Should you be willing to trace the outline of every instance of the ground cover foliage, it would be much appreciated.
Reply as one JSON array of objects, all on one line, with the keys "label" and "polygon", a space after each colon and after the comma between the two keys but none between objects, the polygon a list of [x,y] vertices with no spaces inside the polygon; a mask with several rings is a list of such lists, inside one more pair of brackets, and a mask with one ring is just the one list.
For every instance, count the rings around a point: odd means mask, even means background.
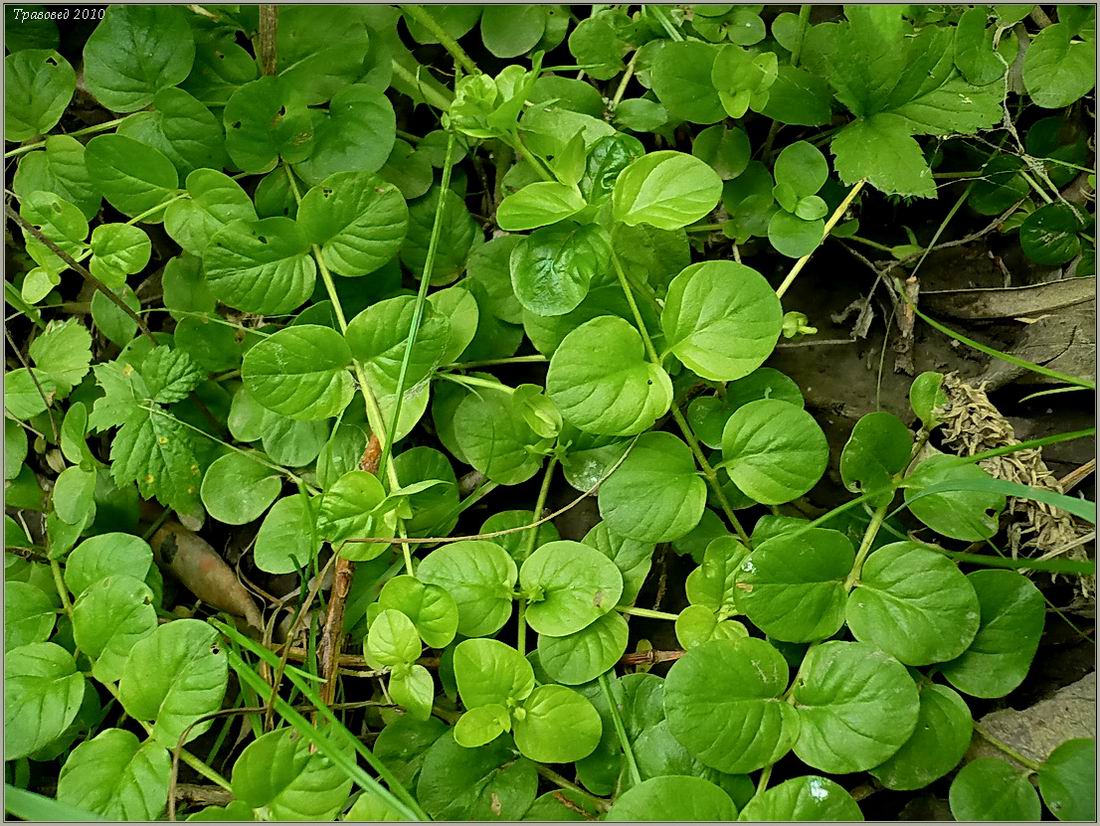
[{"label": "ground cover foliage", "polygon": [[[904,279],[958,212],[985,217],[1034,264],[1094,275],[1092,143],[1096,13],[1088,6],[283,6],[118,6],[52,20],[41,8],[6,9],[5,751],[8,811],[25,818],[343,820],[858,820],[868,793],[941,788],[956,819],[1093,819],[1095,741],[1071,739],[1037,762],[974,726],[976,704],[1007,695],[1026,681],[1049,614],[1040,578],[1092,582],[1091,561],[1002,554],[1008,502],[1040,503],[1080,526],[1095,522],[1091,501],[992,475],[979,462],[1037,446],[1031,442],[960,456],[942,439],[949,378],[935,371],[914,376],[906,416],[869,412],[834,452],[797,383],[766,363],[781,344],[815,341],[818,308],[784,299],[819,247],[843,238],[890,256],[878,277],[904,319],[990,352],[921,311]],[[932,240],[861,237],[860,224],[884,208],[934,213]],[[1093,381],[992,351],[1070,391],[1093,393]],[[832,484],[847,498],[831,511],[805,507],[807,493]],[[965,758],[973,737],[994,743],[1002,757]]]}]

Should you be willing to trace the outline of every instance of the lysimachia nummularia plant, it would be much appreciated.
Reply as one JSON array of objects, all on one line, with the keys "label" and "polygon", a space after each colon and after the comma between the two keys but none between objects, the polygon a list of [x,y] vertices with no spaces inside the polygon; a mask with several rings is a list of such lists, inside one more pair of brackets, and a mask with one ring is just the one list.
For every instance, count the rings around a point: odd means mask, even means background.
[{"label": "lysimachia nummularia plant", "polygon": [[[191,6],[7,7],[5,139],[9,329],[5,383],[5,759],[9,812],[32,819],[859,820],[856,785],[908,792],[943,780],[958,820],[984,817],[1091,819],[1095,742],[1070,740],[1039,764],[963,759],[972,740],[972,701],[1004,697],[1025,680],[1045,624],[1045,597],[1028,576],[979,553],[998,533],[1007,496],[1035,497],[1089,520],[1089,503],[991,478],[977,460],[937,450],[943,376],[927,372],[912,382],[912,416],[873,412],[860,419],[837,455],[796,383],[766,363],[784,338],[812,339],[820,308],[791,304],[786,290],[829,235],[854,236],[865,205],[933,198],[947,147],[980,171],[968,208],[1005,219],[1036,263],[1092,268],[1091,206],[1051,196],[1091,163],[1091,146],[1070,113],[1092,106],[1095,14],[1090,7],[962,6],[629,6]],[[799,505],[829,474],[848,499],[827,512]],[[667,592],[681,610],[654,608]]]}]

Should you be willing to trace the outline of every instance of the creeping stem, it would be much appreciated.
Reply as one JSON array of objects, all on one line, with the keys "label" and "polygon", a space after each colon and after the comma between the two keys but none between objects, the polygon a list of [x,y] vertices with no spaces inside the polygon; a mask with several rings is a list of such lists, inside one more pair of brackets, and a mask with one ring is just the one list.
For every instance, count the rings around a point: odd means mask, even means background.
[{"label": "creeping stem", "polygon": [[[670,412],[688,443],[700,468],[716,497],[723,512],[744,545],[751,548],[751,540],[736,516],[725,492],[722,488],[716,470],[708,461],[690,425],[674,402]],[[661,357],[657,352],[643,320],[628,279],[616,254],[612,248],[611,258],[615,271],[644,343],[649,359],[659,368],[662,364]]]},{"label": "creeping stem", "polygon": [[[864,178],[854,184],[847,195],[830,217],[824,226],[822,240],[827,237],[843,216],[848,208],[857,196],[866,182]],[[809,260],[813,252],[812,251],[797,260],[781,284],[776,290],[777,297],[782,297]]]},{"label": "creeping stem", "polygon": [[[551,456],[547,464],[535,505],[534,514],[535,521],[540,519],[545,506],[553,474],[557,464],[556,456]],[[526,656],[526,636],[527,624],[525,616],[527,601],[524,597],[519,597],[518,604],[517,649]],[[540,527],[531,527],[524,538],[523,551],[521,558],[526,559],[534,551]]]}]

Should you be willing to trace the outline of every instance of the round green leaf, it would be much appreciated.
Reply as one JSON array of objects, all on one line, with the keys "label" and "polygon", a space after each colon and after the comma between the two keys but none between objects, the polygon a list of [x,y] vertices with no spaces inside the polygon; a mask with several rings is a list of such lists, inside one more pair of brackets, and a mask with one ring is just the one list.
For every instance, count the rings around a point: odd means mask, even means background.
[{"label": "round green leaf", "polygon": [[701,377],[718,381],[731,381],[750,375],[771,353],[779,337],[782,324],[782,309],[774,290],[760,274],[751,268],[729,261],[710,261],[688,266],[670,284],[661,319],[667,349]]},{"label": "round green leaf", "polygon": [[748,636],[748,631],[742,623],[728,620],[720,620],[712,609],[701,604],[690,605],[679,613],[675,622],[675,632],[677,640],[684,649],[690,649],[714,639],[735,639]]},{"label": "round green leaf", "polygon": [[171,770],[170,754],[163,745],[151,740],[141,743],[133,733],[116,728],[108,728],[92,739],[80,744],[70,753],[60,771],[56,796],[58,801],[93,812],[109,820],[158,820],[162,815],[166,806]]},{"label": "round green leaf", "polygon": [[134,114],[119,126],[118,133],[133,138],[157,149],[172,161],[181,176],[185,177],[198,168],[219,169],[226,164],[223,127],[216,116],[201,102],[182,89],[169,87],[156,94],[153,111]]},{"label": "round green leaf", "polygon": [[23,141],[49,131],[60,119],[71,99],[75,88],[75,72],[67,60],[52,49],[27,49],[8,55],[5,59],[6,90],[5,95],[5,140],[12,142]]},{"label": "round green leaf", "polygon": [[1090,821],[1096,818],[1096,740],[1083,738],[1066,741],[1056,748],[1043,763],[1038,774],[1040,792],[1047,807],[1060,821]]},{"label": "round green leaf", "polygon": [[41,642],[6,650],[5,655],[5,675],[4,754],[7,761],[25,757],[52,743],[70,726],[80,709],[85,690],[84,676],[77,669],[72,655],[55,643]]},{"label": "round green leaf", "polygon": [[385,607],[371,623],[364,649],[368,663],[375,668],[383,668],[412,663],[420,656],[422,648],[421,642],[415,626],[409,618],[399,610]]},{"label": "round green leaf", "polygon": [[664,41],[654,56],[651,78],[654,93],[675,119],[704,124],[714,123],[726,116],[711,79],[712,71],[719,49],[713,45],[690,41],[674,42]]},{"label": "round green leaf", "polygon": [[685,582],[685,591],[690,603],[703,606],[724,617],[738,613],[735,601],[736,582],[741,564],[749,552],[739,541],[728,535],[720,535],[705,544],[702,561],[699,567],[688,575]]},{"label": "round green leaf", "polygon": [[913,790],[922,788],[950,772],[963,758],[971,742],[973,725],[970,711],[964,700],[949,687],[926,683],[920,689],[920,708],[917,724],[911,737],[895,754],[884,763],[871,769],[871,773],[887,788],[893,790]]},{"label": "round green leaf", "polygon": [[200,491],[203,503],[210,515],[221,522],[232,525],[243,525],[260,517],[278,496],[282,486],[281,476],[271,468],[245,453],[233,452],[220,457],[211,464],[204,475]]},{"label": "round green leaf", "polygon": [[805,776],[792,779],[770,788],[753,798],[741,812],[740,820],[745,822],[776,821],[784,822],[863,821],[863,816],[856,802],[844,788],[831,779],[815,776]]},{"label": "round green leaf", "polygon": [[847,593],[845,582],[856,556],[851,543],[845,535],[835,530],[814,528],[795,535],[782,535],[761,544],[741,562],[733,591],[738,608],[758,627],[770,637],[787,642],[808,642],[833,636],[844,624],[844,610]]},{"label": "round green leaf", "polygon": [[763,504],[781,504],[800,497],[811,489],[824,472],[828,459],[828,447],[824,434],[809,413],[784,401],[766,399],[743,405],[731,415],[723,430],[722,449],[724,464],[731,479],[746,495]]},{"label": "round green leaf", "polygon": [[618,797],[607,815],[605,820],[622,822],[637,821],[705,821],[720,822],[737,820],[737,810],[728,794],[712,782],[698,777],[675,775],[650,778],[629,789]]},{"label": "round green leaf", "polygon": [[253,559],[259,569],[268,573],[277,574],[291,573],[307,566],[320,550],[322,541],[315,528],[316,504],[311,514],[301,494],[297,494],[279,499],[267,513],[257,533],[253,549]]},{"label": "round green leaf", "polygon": [[1004,761],[997,758],[986,757],[971,761],[954,777],[949,792],[949,803],[952,816],[959,821],[1039,821],[1041,814],[1041,806],[1038,793],[1025,776]]},{"label": "round green leaf", "polygon": [[151,242],[147,234],[139,228],[124,224],[101,224],[93,230],[90,241],[93,256],[88,266],[93,274],[110,286],[124,284],[127,275],[141,272],[149,262],[151,254]]},{"label": "round green leaf", "polygon": [[789,185],[799,198],[816,194],[826,182],[828,175],[828,164],[826,158],[817,147],[806,141],[797,141],[786,146],[776,159],[774,173],[776,183]]},{"label": "round green leaf", "polygon": [[[91,180],[110,204],[124,214],[133,217],[151,210],[177,194],[179,182],[178,175],[172,162],[156,149],[131,138],[116,134],[95,136],[85,147],[85,160]],[[150,223],[162,221],[162,213],[153,213],[145,220]]]},{"label": "round green leaf", "polygon": [[96,475],[94,471],[87,471],[77,466],[66,468],[58,477],[52,494],[54,510],[58,518],[71,525],[82,524],[96,513],[94,497]]},{"label": "round green leaf", "polygon": [[153,593],[143,581],[129,575],[117,574],[100,580],[84,591],[73,606],[73,637],[79,647],[93,662],[92,674],[102,682],[114,682],[120,678],[131,651],[136,643],[152,634],[158,626]]},{"label": "round green leaf", "polygon": [[458,720],[453,729],[455,741],[464,748],[476,748],[491,742],[511,727],[510,711],[501,704],[493,703],[469,709]]},{"label": "round green leaf", "polygon": [[575,188],[555,181],[532,183],[504,198],[499,205],[496,216],[498,227],[509,232],[534,229],[556,223],[577,213],[587,205]]},{"label": "round green leaf", "polygon": [[[431,283],[439,285],[453,282],[462,272],[476,241],[481,241],[481,229],[467,208],[465,202],[454,190],[448,189],[444,198],[436,256],[433,263]],[[410,206],[408,232],[399,252],[401,261],[410,271],[419,274],[425,271],[427,253],[441,191],[440,187],[434,187],[431,191]]]},{"label": "round green leaf", "polygon": [[643,542],[667,542],[685,535],[697,525],[702,516],[706,501],[706,483],[697,474],[690,449],[680,440],[668,433],[650,432],[640,437],[625,460],[600,487],[598,501],[600,513],[610,529],[623,536]]},{"label": "round green leaf", "polygon": [[841,454],[840,465],[841,477],[848,490],[854,493],[866,492],[876,494],[870,501],[876,506],[887,504],[894,494],[891,485],[892,478],[907,467],[912,451],[912,436],[907,427],[893,414],[881,411],[866,414],[858,420]]},{"label": "round green leaf", "polygon": [[868,557],[847,605],[847,621],[855,639],[874,644],[907,665],[920,666],[950,660],[962,654],[972,642],[979,626],[979,602],[973,588],[954,562],[942,555],[912,542],[897,542],[878,549]]},{"label": "round green leaf", "polygon": [[453,597],[459,612],[458,633],[468,637],[488,636],[499,630],[510,617],[512,610],[512,594],[517,575],[516,563],[503,548],[494,543],[481,540],[464,540],[447,545],[432,552],[420,564],[416,575],[422,581],[442,587]]},{"label": "round green leaf", "polygon": [[513,58],[524,54],[536,46],[542,37],[546,28],[546,9],[540,6],[505,5],[503,6],[488,6],[483,10],[480,26],[482,40],[486,48],[494,55],[501,58]]},{"label": "round green leaf", "polygon": [[[310,743],[291,728],[283,728],[260,736],[246,747],[234,765],[231,782],[233,796],[254,809],[264,808],[273,820],[332,820],[345,805],[353,782],[341,768],[319,753],[311,753]],[[344,752],[351,752],[350,747],[343,745]]]},{"label": "round green leaf", "polygon": [[103,18],[84,46],[84,78],[89,91],[108,109],[117,112],[134,112],[150,104],[159,90],[180,84],[191,71],[195,56],[194,37],[183,8],[170,6],[119,6],[108,8]]},{"label": "round green leaf", "polygon": [[[352,355],[365,369],[374,386],[381,387],[388,396],[395,394],[406,349],[408,337],[417,302],[414,296],[405,295],[376,302],[352,319],[344,336]],[[450,327],[447,320],[429,307],[425,307],[409,361],[405,378],[405,392],[409,393],[427,379],[444,357],[450,338]]]},{"label": "round green leaf", "polygon": [[602,730],[601,718],[589,700],[574,690],[559,685],[545,685],[535,688],[519,709],[514,712],[514,734],[517,747],[527,758],[544,763],[567,763],[582,759],[592,753],[600,741]]},{"label": "round green leaf", "polygon": [[351,351],[341,335],[330,328],[314,325],[300,325],[283,329],[260,342],[245,354],[241,372],[245,386],[256,401],[272,411],[300,420],[315,420],[338,415],[348,404],[354,393],[353,382],[347,369],[352,359]]},{"label": "round green leaf", "polygon": [[468,708],[494,704],[511,707],[525,700],[535,688],[535,675],[527,658],[514,648],[494,639],[463,640],[454,650],[454,679],[458,686],[463,705]]},{"label": "round green leaf", "polygon": [[614,218],[630,226],[646,224],[662,229],[671,230],[682,228],[703,218],[717,205],[722,193],[722,182],[717,173],[701,160],[690,155],[668,150],[652,152],[631,163],[617,178],[612,198]]},{"label": "round green leaf", "polygon": [[1005,696],[1023,682],[1037,650],[1044,626],[1046,607],[1042,594],[1031,581],[1015,571],[981,570],[969,574],[967,578],[977,595],[980,608],[980,627],[970,647],[959,657],[941,667],[941,671],[953,686],[971,696],[993,698]]},{"label": "round green leaf", "polygon": [[527,310],[541,316],[560,316],[577,308],[588,294],[593,279],[606,272],[610,264],[611,250],[604,233],[596,224],[564,223],[537,230],[514,246],[509,259],[511,285],[516,300]]},{"label": "round green leaf", "polygon": [[471,750],[458,745],[449,733],[434,742],[427,752],[416,789],[416,798],[434,820],[519,820],[537,796],[538,777],[534,763],[522,757],[518,758],[510,738],[503,736],[486,745]]},{"label": "round green leaf", "polygon": [[510,258],[514,249],[526,238],[522,236],[501,235],[474,249],[468,259],[467,276],[480,287],[479,304],[505,323],[519,324],[523,322],[523,309],[513,291],[510,270]]},{"label": "round green leaf", "polygon": [[10,650],[28,644],[45,642],[49,638],[54,626],[57,614],[52,599],[38,587],[29,583],[9,580],[5,589],[4,600],[4,610],[5,626],[4,630],[5,650]]},{"label": "round green leaf", "polygon": [[459,614],[454,600],[446,590],[439,586],[423,582],[411,576],[401,575],[388,580],[379,594],[378,603],[382,608],[393,608],[399,610],[412,621],[425,644],[432,648],[442,649],[453,640],[458,626]]},{"label": "round green leaf", "polygon": [[501,391],[486,389],[465,397],[453,414],[452,427],[464,460],[496,483],[509,485],[522,483],[537,473],[542,464],[542,457],[549,445],[548,441],[535,433],[516,407],[514,398]]},{"label": "round green leaf", "polygon": [[308,157],[314,146],[314,125],[311,112],[288,84],[275,77],[266,76],[240,86],[227,101],[223,114],[226,137],[226,148],[232,161],[245,172],[258,173],[269,171],[280,155],[286,162],[295,163]]},{"label": "round green leaf", "polygon": [[808,255],[820,245],[823,239],[824,223],[823,219],[805,220],[797,215],[778,209],[770,218],[767,230],[768,239],[774,248],[783,255],[792,258],[799,258]]},{"label": "round green leaf", "polygon": [[187,252],[200,256],[204,253],[212,238],[223,228],[234,221],[254,222],[258,220],[255,209],[250,198],[236,181],[218,170],[202,168],[191,172],[186,179],[186,188],[190,197],[173,203],[167,207],[164,218],[165,230]]},{"label": "round green leaf", "polygon": [[587,545],[563,540],[548,543],[535,550],[523,563],[519,572],[520,589],[529,596],[526,618],[531,627],[540,634],[561,637],[581,630],[614,608],[622,592],[622,577],[614,563],[603,554]]},{"label": "round green leaf", "polygon": [[1023,71],[1023,82],[1033,102],[1043,108],[1056,109],[1068,106],[1091,91],[1095,84],[1095,41],[1091,36],[1081,40],[1073,40],[1071,27],[1062,22],[1044,27],[1032,40],[1024,56]]},{"label": "round green leaf", "polygon": [[689,650],[669,671],[665,685],[665,707],[670,731],[690,752],[707,766],[726,773],[747,772],[771,764],[788,752],[799,736],[799,719],[793,707],[782,699],[788,680],[788,666],[782,655],[768,643],[755,637],[735,640],[713,640]]},{"label": "round green leaf", "polygon": [[[566,336],[552,356],[547,376],[547,393],[560,409],[564,418],[583,431],[600,435],[625,436],[643,432],[668,411],[673,395],[671,380],[662,368],[646,360],[641,336],[631,324],[616,316],[603,316],[581,325]],[[600,359],[592,358],[594,352],[600,353]]]},{"label": "round green leaf", "polygon": [[1081,220],[1071,207],[1065,204],[1055,203],[1040,207],[1025,218],[1019,229],[1020,244],[1027,256],[1036,263],[1046,266],[1057,266],[1069,262],[1081,252],[1081,242],[1077,234],[1084,229]]},{"label": "round green leaf", "polygon": [[111,532],[89,538],[76,547],[66,559],[64,575],[65,585],[78,598],[87,588],[104,578],[123,571],[136,578],[144,580],[152,565],[153,554],[149,544],[139,537],[123,533]]},{"label": "round green leaf", "polygon": [[235,308],[249,312],[269,314],[287,313],[301,305],[312,294],[316,275],[315,263],[309,253],[309,243],[301,229],[293,220],[282,216],[255,221],[237,220],[228,224],[214,234],[203,254],[203,265],[209,289],[217,299]]},{"label": "round green leaf", "polygon": [[383,93],[364,84],[348,86],[336,94],[330,102],[327,116],[314,117],[315,139],[311,149],[305,158],[295,160],[295,170],[309,185],[317,185],[334,174],[349,172],[377,172],[384,166],[394,145],[396,134],[396,119],[392,104]]},{"label": "round green leaf", "polygon": [[[384,530],[382,518],[374,512],[385,498],[385,491],[380,481],[375,475],[363,470],[351,470],[339,478],[323,496],[318,515],[318,530],[321,536],[330,542],[338,544],[349,538],[377,535],[379,529]],[[382,543],[365,544],[364,551],[370,559],[381,554],[386,548]]]},{"label": "round green leaf", "polygon": [[924,490],[940,483],[965,483],[971,481],[982,482],[992,477],[977,465],[946,454],[932,455],[920,463],[905,481],[904,498],[911,513],[924,524],[941,535],[960,540],[975,541],[991,538],[998,531],[1000,511],[1005,507],[1005,497],[1000,494],[979,490],[956,489],[924,495]]},{"label": "round green leaf", "polygon": [[226,655],[218,649],[218,635],[213,627],[199,620],[181,619],[157,627],[153,634],[135,644],[126,663],[119,685],[122,707],[135,719],[153,722],[153,738],[166,747],[175,748],[184,731],[189,730],[184,742],[189,742],[204,733],[214,722],[209,720],[193,725],[200,718],[220,709],[228,681]]},{"label": "round green leaf", "polygon": [[623,591],[619,601],[619,605],[630,605],[634,603],[651,567],[655,545],[630,539],[613,531],[606,523],[602,521],[589,530],[583,539],[584,543],[598,550],[610,559],[620,571],[623,581]]},{"label": "round green leaf", "polygon": [[308,191],[302,200],[297,217],[300,227],[311,243],[320,245],[325,264],[336,274],[348,276],[366,275],[380,268],[397,254],[406,235],[408,219],[408,209],[400,192],[391,184],[368,172],[344,172],[333,175]]},{"label": "round green leaf", "polygon": [[887,654],[868,644],[833,641],[824,643],[808,653],[794,688],[793,697],[801,724],[799,737],[794,746],[795,754],[809,766],[830,773],[864,771],[880,764],[897,752],[915,730],[919,712],[919,698],[916,686],[905,667]]},{"label": "round green leaf", "polygon": [[613,611],[604,615],[579,631],[558,637],[540,634],[537,647],[539,662],[545,672],[555,681],[567,685],[579,685],[589,682],[613,667],[626,652],[629,633],[626,621],[619,613]]},{"label": "round green leaf", "polygon": [[692,154],[709,164],[719,175],[724,182],[738,177],[746,168],[751,156],[751,147],[745,131],[739,128],[729,129],[719,123],[701,131],[692,142]]},{"label": "round green leaf", "polygon": [[84,157],[84,145],[72,137],[61,135],[54,135],[46,138],[43,150],[27,153],[19,161],[12,183],[12,189],[21,200],[25,200],[32,192],[39,191],[55,192],[64,199],[76,205],[87,218],[93,218],[100,208],[101,195],[90,178]]}]

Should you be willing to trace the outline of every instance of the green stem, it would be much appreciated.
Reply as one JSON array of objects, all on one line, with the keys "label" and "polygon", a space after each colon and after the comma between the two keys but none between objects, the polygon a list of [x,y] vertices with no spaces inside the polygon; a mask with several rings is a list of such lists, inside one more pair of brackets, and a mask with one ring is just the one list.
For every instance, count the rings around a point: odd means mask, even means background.
[{"label": "green stem", "polygon": [[[357,359],[353,361],[354,372],[363,398],[368,424],[381,443],[385,444],[386,436],[383,413],[371,389],[362,366]],[[315,262],[332,305],[341,332],[346,334],[348,324],[331,274],[317,245],[313,245],[312,252]],[[300,204],[302,199],[295,177],[289,165],[283,165],[296,201]],[[409,543],[401,543],[406,571],[409,575],[413,575],[411,551]],[[391,463],[387,468],[387,475],[391,490],[395,490],[401,486],[394,467]],[[398,536],[405,538],[404,520],[397,518]]]},{"label": "green stem", "polygon": [[400,419],[409,365],[423,316],[440,236],[444,210],[447,200],[444,196],[449,190],[455,141],[454,131],[448,130],[440,190],[423,268],[397,380],[394,408],[386,433],[378,466],[378,476],[383,475],[387,469]]},{"label": "green stem", "polygon": [[24,300],[19,292],[12,283],[6,280],[5,285],[6,301],[27,317],[36,326],[42,330],[46,330],[46,325],[42,318],[39,310]]},{"label": "green stem", "polygon": [[426,103],[442,111],[448,111],[451,101],[427,84],[421,84],[416,76],[411,73],[394,58],[391,63],[394,74],[411,87],[417,89],[423,96]]},{"label": "green stem", "polygon": [[125,223],[128,225],[135,225],[149,216],[157,213],[166,208],[171,204],[189,197],[189,193],[183,192],[155,206],[148,209],[136,216],[130,219]]},{"label": "green stem", "polygon": [[609,106],[610,111],[614,112],[621,101],[623,97],[630,80],[634,75],[638,52],[635,51],[627,65],[624,73],[617,87]]},{"label": "green stem", "polygon": [[[547,464],[536,500],[533,515],[533,522],[541,519],[546,503],[550,486],[557,461],[556,456],[551,456]],[[522,654],[526,655],[526,637],[527,623],[525,617],[527,601],[522,596],[519,600],[518,612],[517,647]],[[522,553],[520,558],[527,559],[535,549],[540,528],[536,527],[529,529],[524,537]]]},{"label": "green stem", "polygon": [[499,391],[511,394],[514,392],[514,388],[503,384],[478,377],[447,373],[449,374],[441,374],[439,377],[455,383],[473,387],[480,387]]},{"label": "green stem", "polygon": [[672,40],[678,42],[684,40],[684,36],[672,23],[665,14],[663,9],[658,6],[650,5],[642,7],[654,16],[669,35]]},{"label": "green stem", "polygon": [[438,369],[443,371],[466,370],[487,367],[517,364],[527,364],[546,363],[550,360],[545,355],[536,355],[518,356],[507,358],[491,359],[466,362],[459,362],[443,365]]},{"label": "green stem", "polygon": [[427,29],[464,69],[468,74],[477,75],[482,73],[478,67],[457,42],[435,19],[423,5],[401,5],[402,11]]},{"label": "green stem", "polygon": [[543,162],[539,157],[528,148],[520,136],[516,133],[505,139],[517,156],[527,162],[544,181],[551,182],[557,182],[557,178],[553,173]]},{"label": "green stem", "polygon": [[634,785],[640,785],[642,781],[641,775],[621,718],[619,707],[612,693],[609,680],[606,671],[598,677],[601,689],[607,701],[613,724],[622,749],[627,768]]},{"label": "green stem", "polygon": [[[671,404],[670,412],[688,443],[707,481],[719,502],[723,512],[745,546],[751,549],[751,540],[738,519],[721,485],[716,471],[709,463],[692,429],[676,404]],[[615,271],[642,338],[647,353],[652,363],[658,367],[662,367],[662,360],[655,347],[649,334],[634,296],[633,291],[616,253],[612,249],[611,258]]]},{"label": "green stem", "polygon": [[798,18],[798,28],[794,45],[792,49],[790,64],[793,68],[798,65],[803,44],[805,30],[810,17],[811,10],[812,8],[810,4],[804,4],[800,6]]},{"label": "green stem", "polygon": [[846,592],[851,590],[858,581],[861,574],[863,565],[886,516],[889,506],[889,502],[875,510],[869,523],[849,574],[845,581],[844,586]]},{"label": "green stem", "polygon": [[4,159],[18,156],[42,147],[44,146],[49,137],[55,137],[64,136],[76,138],[76,137],[95,134],[108,131],[122,123],[127,117],[123,117],[61,135],[48,136],[42,140],[34,143],[21,146],[5,153]]},{"label": "green stem", "polygon": [[700,233],[718,231],[723,229],[724,224],[720,222],[716,222],[714,223],[695,224],[685,228],[686,233]]},{"label": "green stem", "polygon": [[853,234],[847,237],[848,240],[863,244],[871,248],[888,253],[892,253],[893,248],[887,245]]},{"label": "green stem", "polygon": [[51,558],[50,563],[51,572],[56,589],[61,601],[63,609],[70,620],[72,619],[72,604],[70,600],[68,590],[64,583],[61,568],[57,560]]},{"label": "green stem", "polygon": [[1000,751],[1033,773],[1039,772],[1041,768],[1040,763],[1027,757],[1011,746],[993,735],[983,726],[977,722],[973,722],[973,728],[976,733]]},{"label": "green stem", "polygon": [[616,610],[623,614],[647,618],[671,621],[675,622],[678,618],[677,614],[651,609],[642,608],[630,606],[631,607],[617,607]]},{"label": "green stem", "polygon": [[[866,182],[864,178],[854,184],[849,192],[830,217],[824,226],[822,241],[827,237],[859,193]],[[796,261],[776,292],[777,296],[782,298],[793,282],[809,260],[813,253],[812,251]]]},{"label": "green stem", "polygon": [[602,811],[607,811],[611,806],[610,802],[605,799],[592,794],[543,764],[536,764],[538,774],[561,788],[575,793],[591,801],[596,808]]}]

